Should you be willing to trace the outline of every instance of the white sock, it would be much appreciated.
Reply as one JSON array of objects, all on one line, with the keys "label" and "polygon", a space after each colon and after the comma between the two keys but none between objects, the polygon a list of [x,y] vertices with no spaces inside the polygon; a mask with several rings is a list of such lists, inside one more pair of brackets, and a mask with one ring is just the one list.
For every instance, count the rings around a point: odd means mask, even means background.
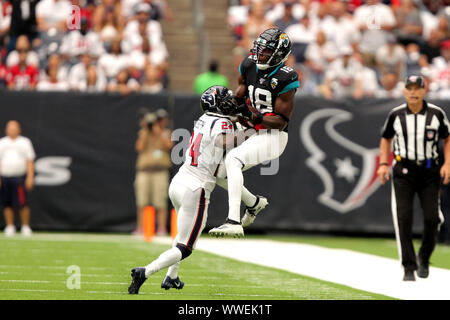
[{"label": "white sock", "polygon": [[178,270],[180,265],[180,261],[176,263],[169,267],[167,272],[166,276],[168,276],[172,279],[176,279],[178,276]]},{"label": "white sock", "polygon": [[228,218],[234,221],[240,222],[240,207],[243,185],[242,163],[234,157],[229,157],[231,158],[226,158],[225,162],[227,171],[228,189],[228,195],[229,209]]},{"label": "white sock", "polygon": [[162,269],[173,265],[180,261],[181,261],[182,256],[181,252],[178,248],[174,247],[172,247],[172,248],[164,252],[155,260],[145,267],[145,275],[147,278],[151,275]]},{"label": "white sock", "polygon": [[[244,204],[249,207],[253,207],[256,203],[257,197],[253,194],[244,186],[242,188],[241,199]],[[228,191],[228,183],[227,179],[220,178],[216,178],[216,182],[219,186]]]}]

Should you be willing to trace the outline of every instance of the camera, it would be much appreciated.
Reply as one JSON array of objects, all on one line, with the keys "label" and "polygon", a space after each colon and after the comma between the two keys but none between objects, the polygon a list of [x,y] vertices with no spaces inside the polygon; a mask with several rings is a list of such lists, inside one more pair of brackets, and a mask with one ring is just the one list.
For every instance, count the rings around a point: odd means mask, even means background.
[{"label": "camera", "polygon": [[153,125],[156,121],[157,120],[157,116],[153,113],[149,111],[149,110],[145,108],[142,108],[138,110],[138,114],[139,124],[141,127],[145,126],[150,130],[151,130]]}]

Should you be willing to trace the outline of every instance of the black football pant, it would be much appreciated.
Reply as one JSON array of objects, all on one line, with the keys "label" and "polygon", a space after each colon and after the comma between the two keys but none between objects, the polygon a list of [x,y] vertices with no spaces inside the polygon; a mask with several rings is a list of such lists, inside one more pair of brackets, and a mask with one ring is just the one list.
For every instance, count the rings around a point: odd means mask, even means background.
[{"label": "black football pant", "polygon": [[439,204],[440,179],[439,166],[435,165],[434,167],[428,169],[422,166],[412,165],[406,165],[402,163],[397,163],[393,169],[393,183],[392,210],[397,239],[400,243],[401,262],[404,268],[410,270],[417,270],[416,256],[412,239],[413,211],[414,195],[418,195],[423,213],[424,221],[424,227],[421,246],[418,253],[421,260],[427,263],[435,247],[440,222],[439,213],[440,209]]}]

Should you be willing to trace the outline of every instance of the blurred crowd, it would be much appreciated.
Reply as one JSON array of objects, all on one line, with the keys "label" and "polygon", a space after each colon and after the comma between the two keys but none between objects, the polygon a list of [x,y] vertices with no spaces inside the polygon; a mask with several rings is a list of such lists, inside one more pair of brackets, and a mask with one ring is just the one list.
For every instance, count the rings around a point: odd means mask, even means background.
[{"label": "blurred crowd", "polygon": [[172,20],[172,14],[170,8],[164,0],[0,0],[0,87],[14,90],[103,92],[107,91],[125,94],[135,91],[157,93],[167,89],[168,53],[162,36],[161,19]]},{"label": "blurred crowd", "polygon": [[342,1],[322,0],[230,0],[228,22],[232,28],[236,43],[234,51],[234,70],[238,70],[239,64],[253,46],[253,42],[259,33],[270,27],[278,27],[288,34],[292,43],[292,54],[286,63],[296,69],[300,76],[301,88],[296,94],[322,96],[330,99],[351,97],[358,99],[363,97],[396,98],[402,96],[403,80],[407,75],[420,74],[425,78],[429,98],[450,99],[450,0],[346,0]]}]

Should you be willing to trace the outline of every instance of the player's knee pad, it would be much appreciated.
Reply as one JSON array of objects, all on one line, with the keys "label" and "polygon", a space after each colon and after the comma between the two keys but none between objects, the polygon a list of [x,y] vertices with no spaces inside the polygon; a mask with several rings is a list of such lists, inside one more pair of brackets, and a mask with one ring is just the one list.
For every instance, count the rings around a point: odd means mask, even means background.
[{"label": "player's knee pad", "polygon": [[181,251],[182,256],[182,260],[186,258],[190,255],[191,255],[192,251],[193,250],[179,243],[175,246]]}]

